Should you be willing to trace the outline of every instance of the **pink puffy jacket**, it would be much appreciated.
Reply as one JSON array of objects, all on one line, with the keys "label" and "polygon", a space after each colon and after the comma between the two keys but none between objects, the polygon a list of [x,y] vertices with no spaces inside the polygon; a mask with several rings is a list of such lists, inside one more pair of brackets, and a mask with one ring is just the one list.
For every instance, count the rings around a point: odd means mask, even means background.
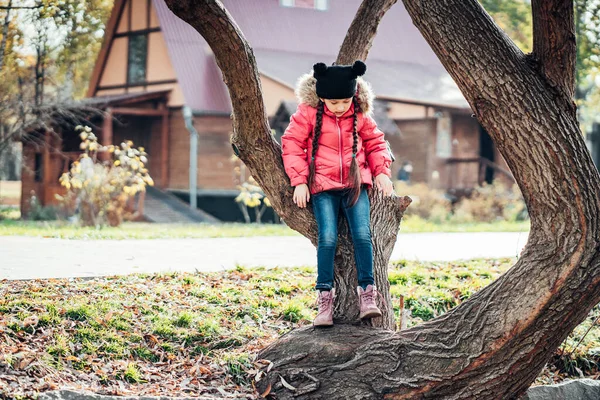
[{"label": "pink puffy jacket", "polygon": [[[352,159],[354,105],[341,117],[337,117],[325,107],[324,111],[319,145],[315,157],[315,184],[309,189],[311,194],[326,190],[348,188],[349,184],[348,176]],[[300,101],[297,111],[291,116],[289,124],[281,140],[283,161],[286,172],[290,179],[291,187],[307,183],[309,172],[309,161],[312,157],[313,135],[316,119],[318,99],[314,86],[314,79],[310,73],[300,78],[296,93]],[[392,161],[388,151],[383,132],[378,129],[375,122],[368,112],[371,108],[373,96],[369,86],[359,77],[358,95],[359,105],[357,124],[358,142],[356,159],[359,165],[362,183],[372,187],[374,177],[382,173],[391,178],[390,165]]]}]

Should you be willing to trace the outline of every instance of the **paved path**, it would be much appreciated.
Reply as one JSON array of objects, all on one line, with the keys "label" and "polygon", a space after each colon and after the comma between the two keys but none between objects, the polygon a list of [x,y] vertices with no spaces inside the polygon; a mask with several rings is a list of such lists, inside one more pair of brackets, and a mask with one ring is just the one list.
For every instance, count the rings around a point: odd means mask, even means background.
[{"label": "paved path", "polygon": [[[305,237],[257,237],[235,238],[193,239],[111,240],[72,240],[15,236],[0,237],[0,279],[21,279],[105,276],[142,272],[177,271],[212,271],[233,268],[238,264],[246,266],[283,266],[316,265],[316,250]],[[519,254],[527,239],[528,233],[420,233],[416,234],[400,234],[390,260],[404,259],[430,261],[447,261],[480,257],[514,257]]]}]

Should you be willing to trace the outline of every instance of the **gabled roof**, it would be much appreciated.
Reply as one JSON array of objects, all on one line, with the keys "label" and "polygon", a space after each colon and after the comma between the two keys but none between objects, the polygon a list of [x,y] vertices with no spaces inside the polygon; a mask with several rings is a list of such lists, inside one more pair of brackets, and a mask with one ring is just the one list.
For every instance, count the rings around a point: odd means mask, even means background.
[{"label": "gabled roof", "polygon": [[199,33],[193,28],[170,11],[163,0],[152,0],[154,5],[172,64],[183,93],[186,104],[193,110],[208,112],[231,112],[230,98],[220,70],[214,59],[211,49]]},{"label": "gabled roof", "polygon": [[117,28],[117,24],[120,15],[123,11],[125,2],[127,0],[115,0],[115,2],[108,21],[105,28],[105,36],[91,76],[87,94],[88,98],[94,96],[96,87],[100,81],[102,71],[104,70],[104,65],[106,61],[112,44],[112,40]]}]

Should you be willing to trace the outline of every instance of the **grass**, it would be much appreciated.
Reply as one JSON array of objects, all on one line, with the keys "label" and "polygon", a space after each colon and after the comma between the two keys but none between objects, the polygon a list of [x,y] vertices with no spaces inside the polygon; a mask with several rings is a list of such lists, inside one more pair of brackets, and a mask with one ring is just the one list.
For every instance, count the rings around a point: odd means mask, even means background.
[{"label": "grass", "polygon": [[91,227],[77,227],[61,221],[38,221],[4,220],[0,222],[0,236],[9,236],[13,235],[57,238],[68,239],[112,239],[116,240],[135,239],[161,239],[194,238],[246,237],[251,236],[298,236],[299,234],[284,225],[268,224],[252,224],[234,223],[212,224],[205,223],[193,224],[174,224],[138,223],[128,222],[119,227],[106,227],[99,229]]},{"label": "grass", "polygon": [[[20,220],[18,209],[12,208],[0,209],[0,236],[9,236],[13,235],[70,239],[107,239],[122,240],[126,239],[203,238],[266,236],[299,236],[300,234],[283,224],[252,224],[234,223],[212,224],[205,223],[193,224],[172,224],[138,223],[128,222],[119,227],[105,227],[101,229],[74,226],[65,221],[30,221]],[[529,221],[517,222],[500,221],[493,223],[438,224],[424,220],[416,216],[405,216],[401,225],[400,234],[409,233],[440,232],[529,232]]]},{"label": "grass", "polygon": [[[260,366],[255,359],[256,352],[293,328],[310,324],[316,315],[314,284],[316,267],[238,269],[215,273],[183,273],[141,274],[88,279],[59,279],[0,282],[0,375],[10,372],[19,382],[19,386],[7,388],[0,379],[0,392],[14,397],[62,383],[103,394],[119,389],[119,394],[152,395],[215,395],[226,392],[237,398],[253,398],[252,377]],[[411,314],[407,322],[410,327],[445,313],[497,278],[513,264],[512,258],[451,263],[423,263],[404,261],[390,265],[389,278],[395,316],[399,320],[401,295]],[[600,329],[595,327],[579,342],[593,321],[589,317],[564,342],[553,363],[538,378],[537,383],[551,383],[565,374],[594,373],[600,360]],[[600,314],[599,306],[592,313]]]}]

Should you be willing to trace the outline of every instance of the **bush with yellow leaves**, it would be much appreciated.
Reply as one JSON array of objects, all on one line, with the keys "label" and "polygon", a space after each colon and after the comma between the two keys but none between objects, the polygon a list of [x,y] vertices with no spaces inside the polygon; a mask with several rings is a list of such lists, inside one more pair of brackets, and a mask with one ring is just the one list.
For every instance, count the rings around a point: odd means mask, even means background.
[{"label": "bush with yellow leaves", "polygon": [[[133,215],[126,209],[127,201],[139,192],[144,192],[146,185],[153,186],[154,182],[150,176],[146,167],[148,156],[143,147],[134,148],[131,141],[122,142],[120,146],[102,146],[90,127],[77,126],[75,131],[81,131],[80,136],[82,142],[80,148],[84,151],[77,160],[73,162],[69,172],[64,173],[60,178],[60,184],[68,189],[67,195],[62,200],[67,203],[75,202],[79,216],[79,220],[82,225],[100,227],[105,225],[116,226],[120,225],[124,219],[129,219]],[[97,159],[100,152],[107,152],[111,155],[111,159],[103,162]]]},{"label": "bush with yellow leaves", "polygon": [[[255,213],[255,223],[261,223],[262,216],[268,207],[272,207],[269,200],[265,195],[261,188],[252,176],[248,176],[248,179],[245,179],[246,173],[246,168],[244,164],[240,162],[240,164],[233,169],[238,178],[238,181],[242,183],[236,187],[241,191],[235,200],[238,204],[246,222],[250,224],[251,220],[248,210],[249,208],[253,208]],[[235,162],[239,160],[238,156],[232,155],[230,161]]]}]

